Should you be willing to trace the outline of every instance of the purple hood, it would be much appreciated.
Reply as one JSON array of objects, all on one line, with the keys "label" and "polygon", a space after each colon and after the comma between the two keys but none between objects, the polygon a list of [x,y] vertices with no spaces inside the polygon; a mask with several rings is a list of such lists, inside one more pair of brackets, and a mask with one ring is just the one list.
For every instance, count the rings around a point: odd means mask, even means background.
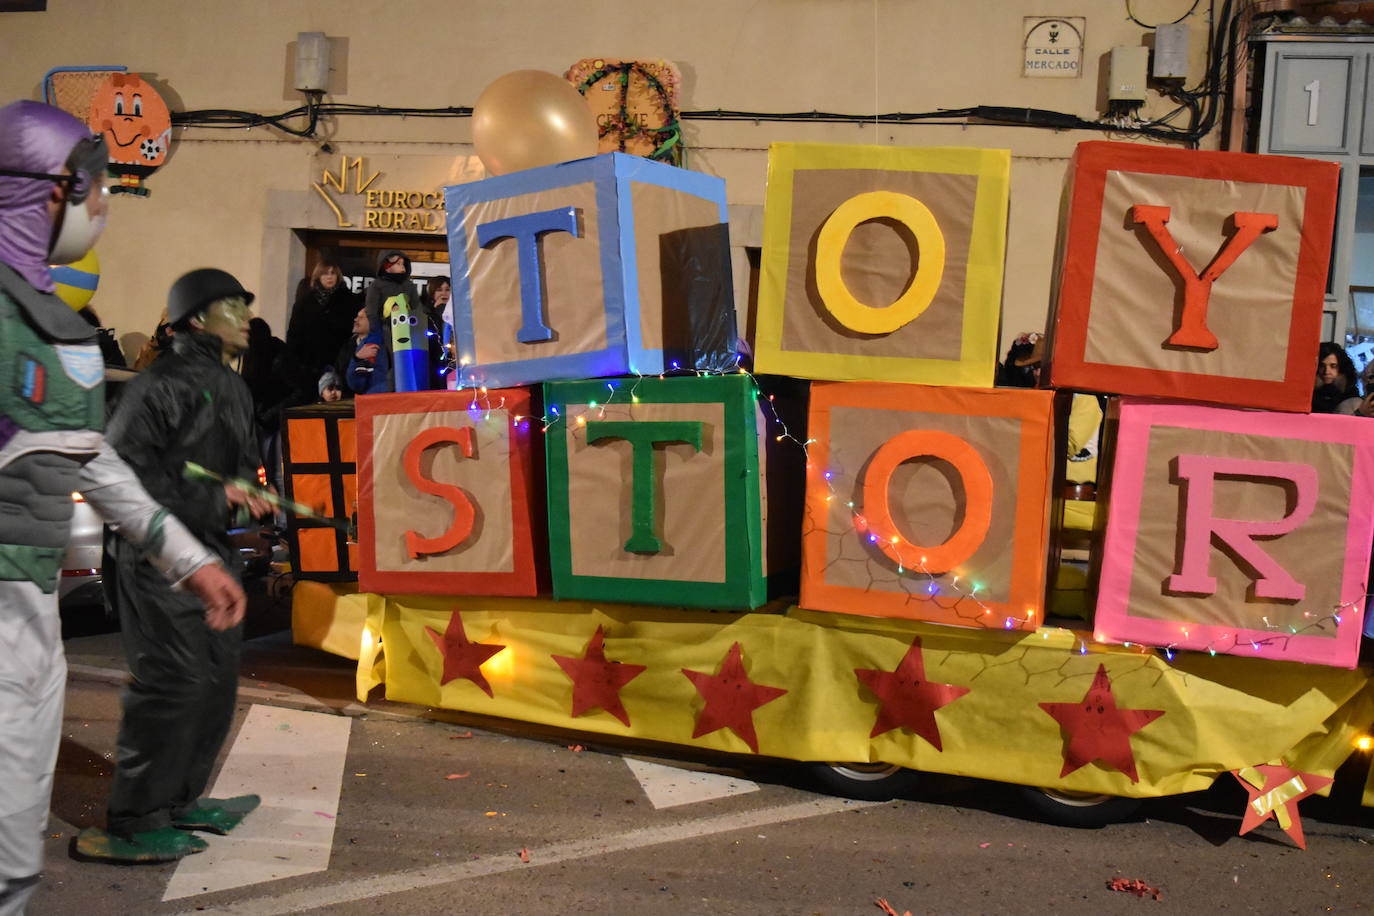
[{"label": "purple hood", "polygon": [[[54,174],[63,173],[69,155],[78,142],[91,134],[90,130],[73,116],[57,108],[25,99],[0,108],[0,168]],[[54,185],[51,181],[0,175],[0,260],[15,269],[40,291],[51,292],[55,289],[46,260],[53,228],[46,205]]]}]

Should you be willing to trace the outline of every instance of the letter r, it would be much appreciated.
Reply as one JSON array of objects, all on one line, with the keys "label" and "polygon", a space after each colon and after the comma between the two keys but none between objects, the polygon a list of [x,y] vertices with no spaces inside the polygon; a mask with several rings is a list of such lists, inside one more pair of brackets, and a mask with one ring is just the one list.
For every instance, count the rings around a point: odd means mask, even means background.
[{"label": "letter r", "polygon": [[[1176,460],[1177,475],[1185,487],[1185,512],[1180,571],[1167,579],[1167,588],[1172,591],[1203,595],[1215,594],[1218,581],[1209,572],[1210,548],[1213,537],[1228,547],[1259,574],[1254,586],[1255,597],[1299,601],[1305,596],[1305,586],[1298,582],[1256,543],[1256,538],[1272,538],[1288,534],[1304,523],[1312,514],[1318,495],[1317,471],[1309,465],[1286,462],[1193,455],[1179,455]],[[1268,478],[1291,482],[1297,489],[1296,504],[1289,515],[1274,521],[1215,518],[1213,512],[1214,481],[1218,475]]]}]

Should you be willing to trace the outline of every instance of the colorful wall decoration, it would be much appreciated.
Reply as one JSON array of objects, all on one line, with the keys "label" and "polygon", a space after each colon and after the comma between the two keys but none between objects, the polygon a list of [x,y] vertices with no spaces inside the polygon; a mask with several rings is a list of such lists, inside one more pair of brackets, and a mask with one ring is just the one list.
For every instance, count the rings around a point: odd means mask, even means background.
[{"label": "colorful wall decoration", "polygon": [[597,119],[600,153],[621,152],[681,166],[683,151],[679,110],[680,72],[668,61],[642,61],[612,58],[584,58],[570,67],[565,76],[586,99]]},{"label": "colorful wall decoration", "polygon": [[987,387],[993,383],[1004,257],[1010,155],[1008,151],[965,148],[913,148],[781,143],[770,147],[755,351],[757,371],[817,379],[893,381]]},{"label": "colorful wall decoration", "polygon": [[730,272],[724,182],[718,179],[617,152],[445,188],[453,278],[453,317],[461,386],[503,387],[555,379],[574,379],[627,373],[658,374],[674,367],[725,370],[734,367],[736,335]]},{"label": "colorful wall decoration", "polygon": [[423,392],[366,396],[357,399],[359,435],[362,446],[359,529],[361,552],[360,587],[365,590],[415,593],[535,595],[545,579],[541,485],[538,473],[542,458],[532,446],[530,393],[522,388],[484,392]]},{"label": "colorful wall decoration", "polygon": [[1309,409],[1331,244],[1339,166],[1313,159],[1174,149],[1110,142],[1080,143],[1072,161],[1069,212],[1063,235],[1048,381],[1052,386],[1297,411]]},{"label": "colorful wall decoration", "polygon": [[359,573],[357,546],[348,533],[356,519],[358,501],[356,440],[352,403],[292,407],[284,413],[282,443],[284,491],[288,499],[308,506],[321,515],[334,520],[334,527],[321,520],[288,514],[288,541],[297,579],[327,582],[353,581]]},{"label": "colorful wall decoration", "polygon": [[1034,630],[1043,620],[1050,474],[1052,467],[1053,394],[1034,390],[950,388],[857,382],[812,384],[800,605],[810,609],[907,618],[974,627]]},{"label": "colorful wall decoration", "polygon": [[1292,415],[1126,400],[1115,408],[1117,431],[1094,629],[1099,640],[1354,667],[1359,648],[1374,518],[1374,427],[1362,418],[1331,415]]},{"label": "colorful wall decoration", "polygon": [[110,192],[147,196],[148,190],[142,186],[142,181],[165,162],[171,143],[171,112],[155,88],[136,73],[113,72],[98,86],[91,101],[88,123],[93,131],[104,135],[109,150],[109,173],[121,181]]},{"label": "colorful wall decoration", "polygon": [[[768,447],[780,444],[757,400],[754,382],[743,373],[706,377],[549,383],[546,389],[550,548],[555,596],[730,609],[756,608],[772,593],[795,588],[802,453],[796,439],[791,449]],[[779,488],[775,481],[791,477],[795,485]]]}]

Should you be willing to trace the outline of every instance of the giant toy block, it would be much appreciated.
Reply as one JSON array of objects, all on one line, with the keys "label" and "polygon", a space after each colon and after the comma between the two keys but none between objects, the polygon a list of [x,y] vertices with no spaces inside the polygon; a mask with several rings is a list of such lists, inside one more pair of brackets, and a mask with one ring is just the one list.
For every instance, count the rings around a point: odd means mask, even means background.
[{"label": "giant toy block", "polygon": [[549,496],[550,550],[555,597],[745,610],[762,604],[771,592],[795,588],[802,461],[800,443],[786,440],[774,415],[775,403],[762,410],[752,378],[741,374],[705,377],[550,383],[545,386]]},{"label": "giant toy block", "polygon": [[296,579],[322,581],[351,581],[357,579],[358,561],[356,544],[350,542],[348,531],[357,508],[356,442],[352,404],[293,407],[285,413],[282,446],[284,491],[288,498],[309,507],[320,516],[333,519],[335,524],[293,514],[288,515],[288,543],[293,559]]},{"label": "giant toy block", "polygon": [[721,179],[622,154],[612,153],[445,188],[453,276],[453,325],[462,385],[501,387],[555,379],[573,379],[633,373],[658,374],[674,366],[722,370],[732,366],[736,335],[729,264],[725,188]]},{"label": "giant toy block", "polygon": [[540,456],[531,449],[530,393],[522,388],[481,391],[374,394],[357,399],[360,463],[360,587],[365,591],[492,595],[535,595],[540,591],[542,560],[542,489],[537,478]]},{"label": "giant toy block", "polygon": [[1049,375],[1052,386],[1297,411],[1309,408],[1331,245],[1339,166],[1317,160],[1223,152],[1192,151],[1110,142],[1081,143],[1074,154],[1067,225],[1063,233]]},{"label": "giant toy block", "polygon": [[1330,415],[1293,415],[1127,400],[1118,405],[1115,459],[1111,475],[1107,526],[1094,627],[1098,639],[1354,667],[1358,652],[1374,516],[1374,425],[1361,418]]},{"label": "giant toy block", "polygon": [[1034,629],[1043,619],[1053,421],[1053,393],[1015,389],[974,389],[857,382],[813,384],[811,394],[801,606],[812,609],[906,618],[975,627]]},{"label": "giant toy block", "polygon": [[907,148],[785,143],[770,146],[755,352],[758,371],[818,379],[894,381],[990,387],[995,367],[1004,252],[1010,154],[1006,151],[963,148]]}]

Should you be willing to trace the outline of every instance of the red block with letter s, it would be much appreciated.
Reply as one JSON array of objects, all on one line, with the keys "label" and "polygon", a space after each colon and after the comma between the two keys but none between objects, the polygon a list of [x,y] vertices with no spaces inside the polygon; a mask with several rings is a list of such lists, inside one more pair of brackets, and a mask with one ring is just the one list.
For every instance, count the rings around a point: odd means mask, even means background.
[{"label": "red block with letter s", "polygon": [[1078,145],[1071,168],[1068,218],[1063,236],[1051,347],[1049,381],[1051,386],[1294,411],[1308,411],[1319,339],[1340,167],[1319,160],[1238,153],[1182,150],[1115,142],[1089,142]]},{"label": "red block with letter s", "polygon": [[372,395],[358,398],[360,589],[370,592],[532,596],[547,588],[548,577],[543,558],[542,489],[539,485],[541,449],[531,449],[531,394],[526,388],[511,389],[440,391]]}]

